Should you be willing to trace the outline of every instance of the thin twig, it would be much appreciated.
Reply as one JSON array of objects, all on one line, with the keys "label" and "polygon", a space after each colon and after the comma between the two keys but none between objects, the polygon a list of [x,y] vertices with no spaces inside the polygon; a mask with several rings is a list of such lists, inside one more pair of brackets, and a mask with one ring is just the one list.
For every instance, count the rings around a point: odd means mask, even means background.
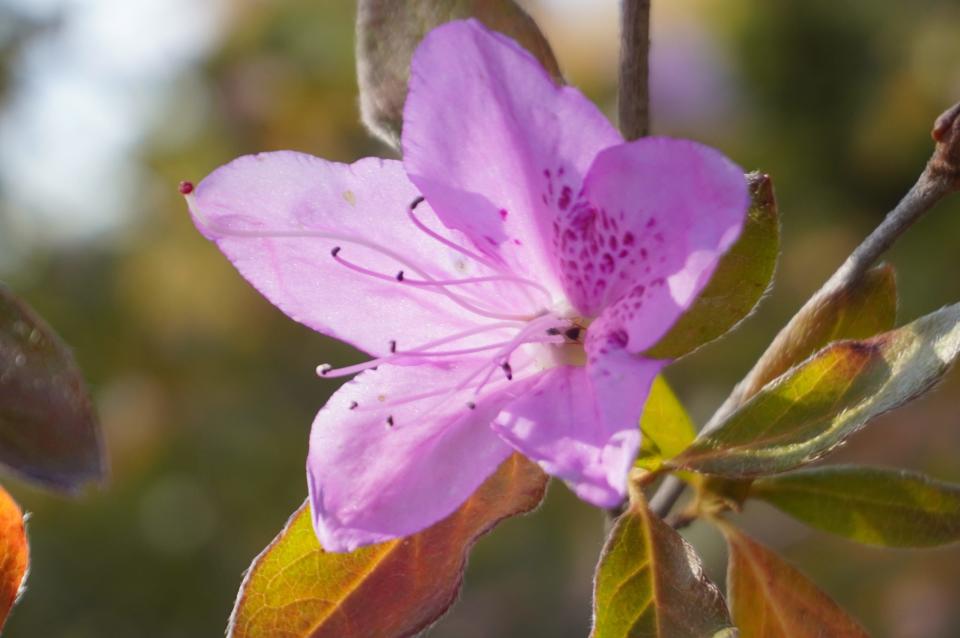
[{"label": "thin twig", "polygon": [[[621,44],[620,53],[618,106],[620,130],[626,140],[634,140],[648,135],[650,126],[649,89],[650,8],[651,0],[621,0]],[[605,525],[607,533],[612,527],[613,521],[622,514],[626,506],[626,501],[618,506],[606,510]]]},{"label": "thin twig", "polygon": [[[770,380],[770,372],[780,364],[781,354],[789,342],[797,337],[797,331],[813,317],[825,301],[859,285],[864,275],[895,242],[900,236],[945,196],[960,189],[960,103],[938,117],[931,134],[937,143],[933,155],[917,181],[908,193],[873,232],[859,245],[841,266],[811,298],[780,332],[755,365],[701,431],[701,436],[715,431],[736,409],[757,392]],[[670,481],[665,480],[650,501],[652,511],[662,517],[667,515],[684,491],[684,484],[678,480]]]},{"label": "thin twig", "polygon": [[621,0],[621,38],[618,106],[620,129],[626,140],[634,140],[649,134],[650,125],[649,89],[650,10],[651,0]]}]

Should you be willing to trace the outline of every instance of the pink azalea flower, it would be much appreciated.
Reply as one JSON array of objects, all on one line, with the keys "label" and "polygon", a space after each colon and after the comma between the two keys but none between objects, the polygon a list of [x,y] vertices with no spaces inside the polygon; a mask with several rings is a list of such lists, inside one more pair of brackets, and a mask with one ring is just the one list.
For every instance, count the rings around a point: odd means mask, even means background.
[{"label": "pink azalea flower", "polygon": [[638,423],[653,377],[669,362],[643,356],[693,301],[741,230],[749,198],[742,170],[717,151],[689,141],[655,138],[626,143],[596,107],[574,88],[556,86],[536,60],[513,41],[468,20],[445,25],[428,34],[414,56],[402,140],[404,162],[367,158],[346,166],[291,151],[242,157],[212,173],[186,195],[196,225],[272,303],[296,320],[372,354],[372,361],[341,369],[319,368],[325,378],[357,375],[338,390],[316,416],[310,440],[308,484],[317,535],[327,551],[342,551],[415,533],[452,513],[516,449],[592,503],[604,507],[620,503],[640,441]]}]

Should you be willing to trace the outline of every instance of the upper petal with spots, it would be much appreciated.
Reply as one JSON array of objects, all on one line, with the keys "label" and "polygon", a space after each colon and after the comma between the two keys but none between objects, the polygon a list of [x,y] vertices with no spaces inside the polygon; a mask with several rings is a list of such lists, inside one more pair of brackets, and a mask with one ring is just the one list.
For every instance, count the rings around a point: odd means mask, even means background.
[{"label": "upper petal with spots", "polygon": [[693,142],[663,138],[647,138],[607,149],[599,154],[585,181],[583,194],[561,220],[557,246],[564,286],[573,305],[585,315],[597,317],[606,308],[625,330],[630,352],[639,352],[653,345],[666,332],[706,285],[720,257],[734,243],[743,225],[749,201],[744,171],[716,150]]},{"label": "upper petal with spots", "polygon": [[557,86],[536,59],[507,37],[489,31],[474,21],[448,23],[427,35],[414,56],[402,138],[404,162],[412,181],[418,186],[446,225],[464,231],[479,249],[503,261],[516,272],[535,279],[560,292],[552,251],[553,222],[558,213],[572,204],[588,168],[599,151],[623,140],[597,108],[574,88]]}]

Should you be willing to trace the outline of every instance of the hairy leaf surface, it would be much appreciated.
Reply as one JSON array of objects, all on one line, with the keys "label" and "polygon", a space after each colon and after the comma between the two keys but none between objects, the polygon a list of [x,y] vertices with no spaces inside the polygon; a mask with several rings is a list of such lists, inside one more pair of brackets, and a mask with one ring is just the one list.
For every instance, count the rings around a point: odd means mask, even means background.
[{"label": "hairy leaf surface", "polygon": [[228,632],[229,638],[311,638],[356,636],[390,638],[414,635],[440,617],[454,601],[462,581],[467,554],[476,540],[502,519],[532,510],[543,498],[547,476],[534,464],[515,453],[454,514],[422,532],[406,538],[359,549],[347,554],[327,553],[320,546],[313,530],[308,503],[299,509],[272,543],[255,559],[241,587]]},{"label": "hairy leaf surface", "polygon": [[802,311],[786,332],[782,333],[765,353],[744,385],[736,390],[741,400],[750,398],[765,385],[832,342],[847,339],[865,339],[892,329],[895,325],[897,309],[897,292],[895,271],[892,266],[884,264],[867,271],[855,285],[841,289]]},{"label": "hairy leaf surface", "polygon": [[867,340],[838,342],[828,347],[771,383],[727,418],[716,430],[700,437],[670,464],[699,472],[744,478],[786,471],[822,456],[874,417],[897,407],[926,392],[946,373],[960,352],[960,305],[953,305],[922,318],[904,327]]},{"label": "hairy leaf surface", "polygon": [[960,540],[960,485],[941,482],[919,473],[885,468],[850,466],[831,466],[806,469],[757,480],[752,486],[751,496],[762,499],[810,525],[866,544],[890,547],[924,547],[940,545]]},{"label": "hairy leaf surface", "polygon": [[720,591],[704,574],[702,565],[694,549],[675,531],[654,515],[644,505],[635,504],[618,519],[603,550],[595,579],[593,638],[730,638],[736,635]]}]

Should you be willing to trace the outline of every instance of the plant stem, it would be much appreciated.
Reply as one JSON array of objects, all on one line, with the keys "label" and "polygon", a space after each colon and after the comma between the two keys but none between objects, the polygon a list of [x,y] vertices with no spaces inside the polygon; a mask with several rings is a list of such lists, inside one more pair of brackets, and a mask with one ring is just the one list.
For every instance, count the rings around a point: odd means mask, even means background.
[{"label": "plant stem", "polygon": [[627,140],[634,140],[648,135],[650,126],[649,88],[650,10],[651,0],[621,0],[621,38],[618,107],[620,127],[622,133]]},{"label": "plant stem", "polygon": [[[700,436],[713,432],[739,407],[763,387],[770,379],[770,370],[775,369],[787,344],[798,337],[798,333],[816,314],[825,301],[859,285],[864,275],[895,242],[908,229],[945,196],[960,189],[960,103],[939,116],[934,126],[932,136],[937,143],[933,155],[913,187],[875,230],[856,248],[842,265],[804,305],[779,333],[745,378],[741,381],[701,431]],[[668,514],[684,491],[684,483],[669,476],[650,500],[652,511],[663,518]]]}]

